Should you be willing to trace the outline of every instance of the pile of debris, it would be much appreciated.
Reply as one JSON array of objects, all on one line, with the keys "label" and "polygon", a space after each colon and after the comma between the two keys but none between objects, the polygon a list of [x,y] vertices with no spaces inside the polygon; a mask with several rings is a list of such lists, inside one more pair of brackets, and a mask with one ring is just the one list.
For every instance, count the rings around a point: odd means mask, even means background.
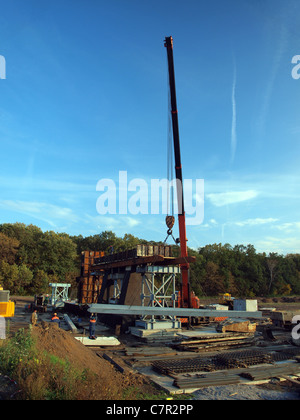
[{"label": "pile of debris", "polygon": [[[290,348],[290,353],[287,351],[280,354],[284,357],[280,360],[291,360],[286,363],[277,363],[277,353],[254,349],[232,352],[222,353],[209,357],[203,357],[179,359],[157,360],[152,363],[152,369],[157,372],[174,378],[173,385],[181,389],[194,389],[202,387],[242,383],[246,380],[251,381],[265,380],[274,377],[283,378],[291,380],[288,375],[300,375],[300,366],[298,356],[293,357],[300,352]],[[295,384],[300,385],[300,381]]]}]

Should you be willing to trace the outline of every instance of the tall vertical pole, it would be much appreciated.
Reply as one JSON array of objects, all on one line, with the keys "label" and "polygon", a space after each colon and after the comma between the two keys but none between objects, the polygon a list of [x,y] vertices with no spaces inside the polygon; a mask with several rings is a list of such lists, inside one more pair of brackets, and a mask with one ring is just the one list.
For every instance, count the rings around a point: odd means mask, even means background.
[{"label": "tall vertical pole", "polygon": [[[169,78],[170,91],[173,137],[175,160],[175,172],[177,181],[180,185],[180,188],[177,187],[178,215],[181,257],[188,257],[187,248],[186,226],[185,219],[184,202],[183,189],[183,183],[181,159],[180,148],[179,134],[178,115],[176,95],[175,82],[174,62],[173,55],[173,41],[172,37],[166,37],[164,46],[167,48]],[[191,303],[189,287],[189,263],[185,263],[181,265],[182,282],[181,291],[181,307],[191,307]]]}]

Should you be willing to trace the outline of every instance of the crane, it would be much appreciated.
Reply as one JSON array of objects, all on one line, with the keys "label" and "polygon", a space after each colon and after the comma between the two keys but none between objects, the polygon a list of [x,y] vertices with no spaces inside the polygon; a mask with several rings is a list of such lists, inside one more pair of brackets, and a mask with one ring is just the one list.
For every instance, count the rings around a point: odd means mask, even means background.
[{"label": "crane", "polygon": [[[164,46],[166,46],[168,63],[169,82],[170,92],[171,112],[175,163],[175,175],[181,187],[177,189],[178,212],[179,234],[179,239],[181,256],[184,260],[188,257],[187,246],[186,228],[184,204],[182,171],[180,147],[179,133],[178,116],[175,82],[174,62],[173,53],[173,39],[171,36],[165,38]],[[180,298],[180,306],[189,308],[192,307],[189,278],[189,262],[185,262],[180,264],[182,279]],[[166,217],[167,226],[170,232],[170,226]]]}]

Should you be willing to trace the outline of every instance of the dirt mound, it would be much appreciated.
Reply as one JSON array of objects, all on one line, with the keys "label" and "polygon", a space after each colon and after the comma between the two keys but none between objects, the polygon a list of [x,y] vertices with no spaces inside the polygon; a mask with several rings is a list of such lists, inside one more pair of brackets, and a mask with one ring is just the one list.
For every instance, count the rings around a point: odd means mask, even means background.
[{"label": "dirt mound", "polygon": [[[155,391],[149,383],[141,375],[127,374],[123,374],[118,371],[107,361],[98,356],[90,349],[86,347],[72,336],[70,333],[59,328],[57,324],[43,322],[32,329],[32,335],[36,340],[36,344],[39,351],[45,351],[55,356],[68,361],[73,366],[81,370],[86,370],[94,374],[95,379],[92,385],[95,389],[94,395],[95,399],[124,399],[124,389],[129,388],[131,393],[144,391],[148,392]],[[135,395],[130,395],[130,398],[134,399]]]}]

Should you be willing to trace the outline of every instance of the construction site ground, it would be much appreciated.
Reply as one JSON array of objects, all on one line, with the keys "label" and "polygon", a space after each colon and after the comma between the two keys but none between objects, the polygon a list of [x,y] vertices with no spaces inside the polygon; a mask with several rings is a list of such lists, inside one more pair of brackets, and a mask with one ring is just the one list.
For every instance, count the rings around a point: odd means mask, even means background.
[{"label": "construction site ground", "polygon": [[[95,373],[99,381],[99,388],[96,399],[124,399],[124,389],[129,389],[128,399],[138,399],[141,392],[159,398],[163,391],[173,399],[180,398],[184,394],[195,400],[283,400],[300,399],[300,363],[295,360],[276,361],[275,363],[264,363],[253,366],[244,366],[246,377],[250,370],[253,374],[251,379],[239,376],[243,369],[230,369],[189,371],[180,373],[168,372],[163,373],[152,368],[157,361],[162,364],[166,361],[182,361],[218,355],[239,350],[238,346],[234,348],[219,347],[185,351],[169,345],[171,340],[146,341],[129,333],[116,334],[116,331],[102,324],[97,323],[96,336],[101,337],[116,337],[121,343],[117,346],[85,346],[73,337],[88,337],[88,317],[83,318],[77,333],[72,332],[61,316],[61,328],[49,324],[53,311],[38,314],[38,324],[32,330],[41,352],[45,350],[58,357],[67,358],[72,364]],[[280,334],[275,342],[264,341],[260,330],[269,319],[266,315],[259,323],[257,329],[257,340],[245,349],[283,352],[292,347],[287,333]],[[6,323],[10,333],[29,326],[31,313],[24,309],[34,300],[29,297],[11,297],[16,303],[16,314]],[[259,302],[260,307],[284,310],[295,310],[299,308],[299,299],[265,299]],[[0,400],[12,395],[17,387],[11,380],[0,375]],[[261,373],[279,367],[278,375],[274,370],[266,379]],[[195,326],[194,332],[206,330],[215,326]],[[291,371],[279,370],[286,366],[293,366]],[[75,320],[73,315],[69,314],[70,318]],[[189,331],[183,330],[187,335]]]}]

